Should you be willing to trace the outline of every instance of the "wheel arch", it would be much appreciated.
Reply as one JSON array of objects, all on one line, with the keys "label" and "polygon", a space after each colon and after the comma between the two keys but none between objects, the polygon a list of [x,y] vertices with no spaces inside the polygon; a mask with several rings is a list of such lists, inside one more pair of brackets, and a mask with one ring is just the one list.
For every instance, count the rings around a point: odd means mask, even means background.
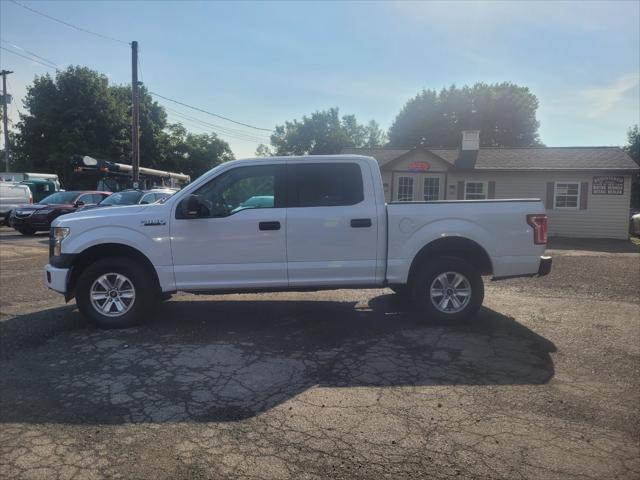
[{"label": "wheel arch", "polygon": [[139,263],[148,273],[152,282],[152,286],[157,292],[161,292],[160,282],[155,268],[147,256],[137,249],[128,245],[117,243],[104,243],[87,248],[77,255],[71,266],[71,273],[67,290],[67,300],[74,296],[77,283],[79,277],[87,266],[98,260],[109,257],[123,257]]},{"label": "wheel arch", "polygon": [[421,248],[412,261],[409,271],[407,282],[410,283],[416,271],[420,264],[429,258],[438,257],[452,257],[459,258],[469,263],[483,275],[492,275],[493,269],[491,259],[485,249],[478,243],[465,237],[452,236],[450,237],[445,237],[434,240]]}]

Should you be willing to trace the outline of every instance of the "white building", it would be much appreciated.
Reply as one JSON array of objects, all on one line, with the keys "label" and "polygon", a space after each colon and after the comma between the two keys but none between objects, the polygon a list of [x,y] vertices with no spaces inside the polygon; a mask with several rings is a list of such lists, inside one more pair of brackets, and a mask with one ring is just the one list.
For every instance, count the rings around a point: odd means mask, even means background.
[{"label": "white building", "polygon": [[387,201],[425,201],[459,199],[539,198],[544,201],[549,219],[549,235],[554,236],[628,239],[628,228],[632,177],[640,168],[623,150],[617,147],[575,147],[479,148],[479,131],[464,131],[461,149],[433,149],[419,146],[414,148],[345,148],[342,153],[366,155],[376,158],[381,168]]}]

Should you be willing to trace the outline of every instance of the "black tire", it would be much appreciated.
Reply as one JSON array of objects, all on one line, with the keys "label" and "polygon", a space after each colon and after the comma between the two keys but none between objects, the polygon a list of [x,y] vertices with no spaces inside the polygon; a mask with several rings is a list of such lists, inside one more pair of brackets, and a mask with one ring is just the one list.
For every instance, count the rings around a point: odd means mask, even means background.
[{"label": "black tire", "polygon": [[[413,276],[411,284],[411,292],[416,311],[419,316],[431,322],[441,324],[457,324],[465,322],[471,319],[481,306],[484,298],[484,285],[480,273],[470,264],[462,259],[451,257],[442,257],[433,259],[426,259]],[[452,289],[441,284],[441,280],[435,281],[438,277],[443,278],[452,283],[456,279],[455,274],[461,275],[465,279],[459,284],[460,290]],[[432,297],[431,292],[432,284],[437,292],[443,291],[441,296]],[[467,297],[462,295],[466,290],[470,290],[469,301],[463,299]],[[457,307],[453,301],[459,302]],[[436,306],[436,302],[440,304],[440,308]],[[455,295],[456,290],[460,295]]]},{"label": "black tire", "polygon": [[389,285],[389,288],[396,294],[400,297],[405,298],[410,298],[410,289],[408,285],[396,284],[394,285]]},{"label": "black tire", "polygon": [[158,296],[159,301],[163,302],[171,300],[173,294],[169,292],[161,292]]},{"label": "black tire", "polygon": [[27,236],[31,236],[35,235],[36,231],[36,230],[30,227],[19,227],[21,228],[16,228],[17,231],[23,235]]},{"label": "black tire", "polygon": [[[100,260],[88,266],[79,276],[76,288],[76,303],[81,313],[90,321],[97,326],[104,329],[125,328],[137,325],[143,321],[152,308],[157,298],[156,288],[151,288],[149,274],[146,268],[138,263],[127,258],[117,257],[109,257]],[[93,306],[90,296],[92,287],[99,277],[108,274],[121,274],[132,284],[135,294],[133,300],[126,311],[119,316],[115,305],[109,308],[111,315],[101,313]]]}]

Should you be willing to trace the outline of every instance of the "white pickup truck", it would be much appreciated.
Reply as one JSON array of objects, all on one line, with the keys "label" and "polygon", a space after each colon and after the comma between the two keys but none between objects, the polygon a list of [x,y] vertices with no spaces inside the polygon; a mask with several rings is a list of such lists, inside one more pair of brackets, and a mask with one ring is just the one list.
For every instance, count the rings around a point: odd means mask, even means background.
[{"label": "white pickup truck", "polygon": [[177,291],[212,293],[388,287],[405,296],[425,319],[452,324],[472,317],[482,304],[484,293],[482,274],[497,279],[518,276],[546,275],[551,269],[551,258],[543,256],[547,239],[547,220],[542,202],[537,199],[385,203],[381,175],[375,158],[340,154],[333,156],[277,157],[233,161],[217,166],[162,203],[83,211],[60,217],[53,222],[50,238],[50,263],[45,267],[47,285],[70,299],[75,296],[80,311],[98,326],[106,328],[128,327],[140,322],[153,304]]}]

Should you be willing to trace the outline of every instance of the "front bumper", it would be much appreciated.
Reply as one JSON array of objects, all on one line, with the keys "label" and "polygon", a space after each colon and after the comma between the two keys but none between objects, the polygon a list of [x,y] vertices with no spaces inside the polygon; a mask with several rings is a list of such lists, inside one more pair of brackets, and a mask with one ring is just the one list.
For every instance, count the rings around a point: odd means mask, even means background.
[{"label": "front bumper", "polygon": [[68,281],[70,270],[69,268],[59,268],[55,267],[50,264],[45,265],[45,277],[47,284],[48,288],[49,288],[60,293],[67,293],[67,289]]},{"label": "front bumper", "polygon": [[24,217],[19,217],[12,214],[9,221],[11,226],[15,228],[26,227],[35,229],[40,230],[48,230],[50,227],[51,219],[46,216],[36,216],[32,215]]}]

